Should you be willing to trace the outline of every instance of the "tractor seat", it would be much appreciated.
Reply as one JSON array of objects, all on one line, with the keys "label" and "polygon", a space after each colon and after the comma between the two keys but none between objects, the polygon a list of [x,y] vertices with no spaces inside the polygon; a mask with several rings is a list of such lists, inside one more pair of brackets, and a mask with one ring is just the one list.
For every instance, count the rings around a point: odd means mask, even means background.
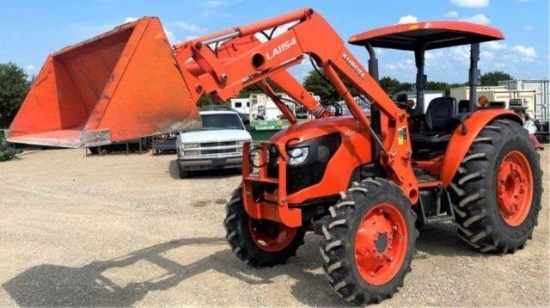
[{"label": "tractor seat", "polygon": [[440,97],[432,100],[429,104],[424,119],[424,127],[423,131],[411,133],[411,141],[413,148],[413,155],[416,153],[417,158],[423,158],[428,159],[436,155],[442,154],[441,151],[445,149],[447,144],[450,139],[452,130],[456,127],[454,117],[457,113],[456,106],[456,100],[451,97]]}]

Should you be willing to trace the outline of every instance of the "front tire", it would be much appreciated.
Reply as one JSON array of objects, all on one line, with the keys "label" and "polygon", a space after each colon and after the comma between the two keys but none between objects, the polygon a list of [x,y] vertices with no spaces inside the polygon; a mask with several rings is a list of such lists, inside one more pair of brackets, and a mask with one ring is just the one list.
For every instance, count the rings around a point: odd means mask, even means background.
[{"label": "front tire", "polygon": [[224,224],[226,231],[226,238],[231,248],[235,255],[249,265],[256,267],[274,266],[280,264],[284,264],[291,257],[296,255],[296,251],[304,242],[305,231],[303,227],[295,228],[291,228],[279,223],[265,220],[258,220],[249,217],[245,211],[242,196],[242,188],[235,190],[231,199],[226,206],[226,211],[227,215]]},{"label": "front tire", "polygon": [[392,296],[403,283],[406,273],[410,271],[410,265],[418,233],[415,227],[416,214],[412,211],[410,202],[403,194],[400,188],[387,180],[378,178],[365,180],[360,183],[356,183],[345,193],[337,204],[329,208],[331,216],[329,220],[323,227],[323,231],[325,238],[320,250],[324,263],[323,267],[333,290],[348,302],[361,305],[375,303]]},{"label": "front tire", "polygon": [[178,163],[178,174],[180,178],[180,179],[184,179],[189,177],[190,176],[190,172],[186,170]]},{"label": "front tire", "polygon": [[487,125],[476,138],[462,161],[458,171],[451,184],[451,196],[453,200],[459,237],[481,252],[512,253],[519,249],[523,248],[527,240],[531,238],[533,230],[537,223],[538,215],[541,208],[542,180],[542,172],[540,168],[540,158],[528,137],[528,132],[517,123],[509,120],[495,120]]}]

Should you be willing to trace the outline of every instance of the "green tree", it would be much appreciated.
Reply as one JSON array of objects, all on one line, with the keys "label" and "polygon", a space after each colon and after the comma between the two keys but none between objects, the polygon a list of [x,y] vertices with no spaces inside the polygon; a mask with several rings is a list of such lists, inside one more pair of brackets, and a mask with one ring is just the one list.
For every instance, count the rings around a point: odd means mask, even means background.
[{"label": "green tree", "polygon": [[320,74],[315,70],[311,70],[308,74],[304,80],[303,85],[307,90],[314,93],[320,96],[321,100],[329,100],[331,101],[338,100],[340,96],[334,86],[330,83]]},{"label": "green tree", "polygon": [[30,84],[28,77],[24,70],[15,64],[10,62],[11,63],[0,63],[0,128],[7,128],[11,123],[23,101],[29,90]]},{"label": "green tree", "polygon": [[[238,97],[241,98],[247,98],[251,95],[249,94],[260,93],[264,93],[259,85],[254,84],[245,88],[240,92]],[[272,87],[275,92],[284,92],[281,87],[276,84],[270,80],[268,78],[267,83]]]},{"label": "green tree", "polygon": [[385,92],[391,95],[392,94],[396,92],[403,91],[407,91],[411,89],[412,84],[407,82],[403,83],[396,79],[387,76],[382,78],[379,81],[379,85],[383,88]]},{"label": "green tree", "polygon": [[481,85],[484,86],[497,86],[499,81],[513,80],[513,77],[507,73],[500,71],[492,71],[481,75]]},{"label": "green tree", "polygon": [[[308,74],[303,83],[303,85],[308,91],[320,96],[322,101],[338,101],[343,99],[334,86],[323,76],[316,70],[311,70]],[[342,76],[340,74],[340,77],[353,96],[358,96],[360,93],[356,88],[352,86],[350,82]]]}]

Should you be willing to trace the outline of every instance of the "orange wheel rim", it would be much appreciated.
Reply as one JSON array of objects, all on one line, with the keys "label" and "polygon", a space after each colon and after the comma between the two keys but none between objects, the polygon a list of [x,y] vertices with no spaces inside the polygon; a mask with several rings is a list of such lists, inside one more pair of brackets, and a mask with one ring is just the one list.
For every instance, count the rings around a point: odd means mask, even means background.
[{"label": "orange wheel rim", "polygon": [[533,177],[531,168],[529,162],[523,153],[516,151],[511,151],[503,159],[498,170],[497,177],[497,199],[500,213],[504,220],[507,224],[514,227],[522,224],[525,220],[530,210],[533,197]]},{"label": "orange wheel rim", "polygon": [[249,230],[254,243],[263,250],[269,252],[275,252],[285,249],[293,240],[297,233],[297,228],[291,228],[279,223],[268,221],[262,221],[251,219],[249,219]]},{"label": "orange wheel rim", "polygon": [[355,239],[355,262],[358,270],[362,278],[368,283],[372,285],[382,285],[394,278],[401,268],[406,256],[409,236],[406,222],[402,214],[393,204],[387,203],[381,203],[372,208],[363,218],[358,227]]}]

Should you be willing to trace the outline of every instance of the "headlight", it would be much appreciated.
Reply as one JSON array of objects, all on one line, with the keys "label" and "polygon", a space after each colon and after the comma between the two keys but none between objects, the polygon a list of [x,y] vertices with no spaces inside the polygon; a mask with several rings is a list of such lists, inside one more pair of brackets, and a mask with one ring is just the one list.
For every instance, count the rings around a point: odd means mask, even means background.
[{"label": "headlight", "polygon": [[293,166],[299,165],[305,162],[308,156],[309,152],[309,148],[307,147],[299,147],[288,150],[289,161],[288,164],[292,166]]},{"label": "headlight", "polygon": [[188,149],[198,148],[200,147],[200,143],[183,143],[183,148]]}]

